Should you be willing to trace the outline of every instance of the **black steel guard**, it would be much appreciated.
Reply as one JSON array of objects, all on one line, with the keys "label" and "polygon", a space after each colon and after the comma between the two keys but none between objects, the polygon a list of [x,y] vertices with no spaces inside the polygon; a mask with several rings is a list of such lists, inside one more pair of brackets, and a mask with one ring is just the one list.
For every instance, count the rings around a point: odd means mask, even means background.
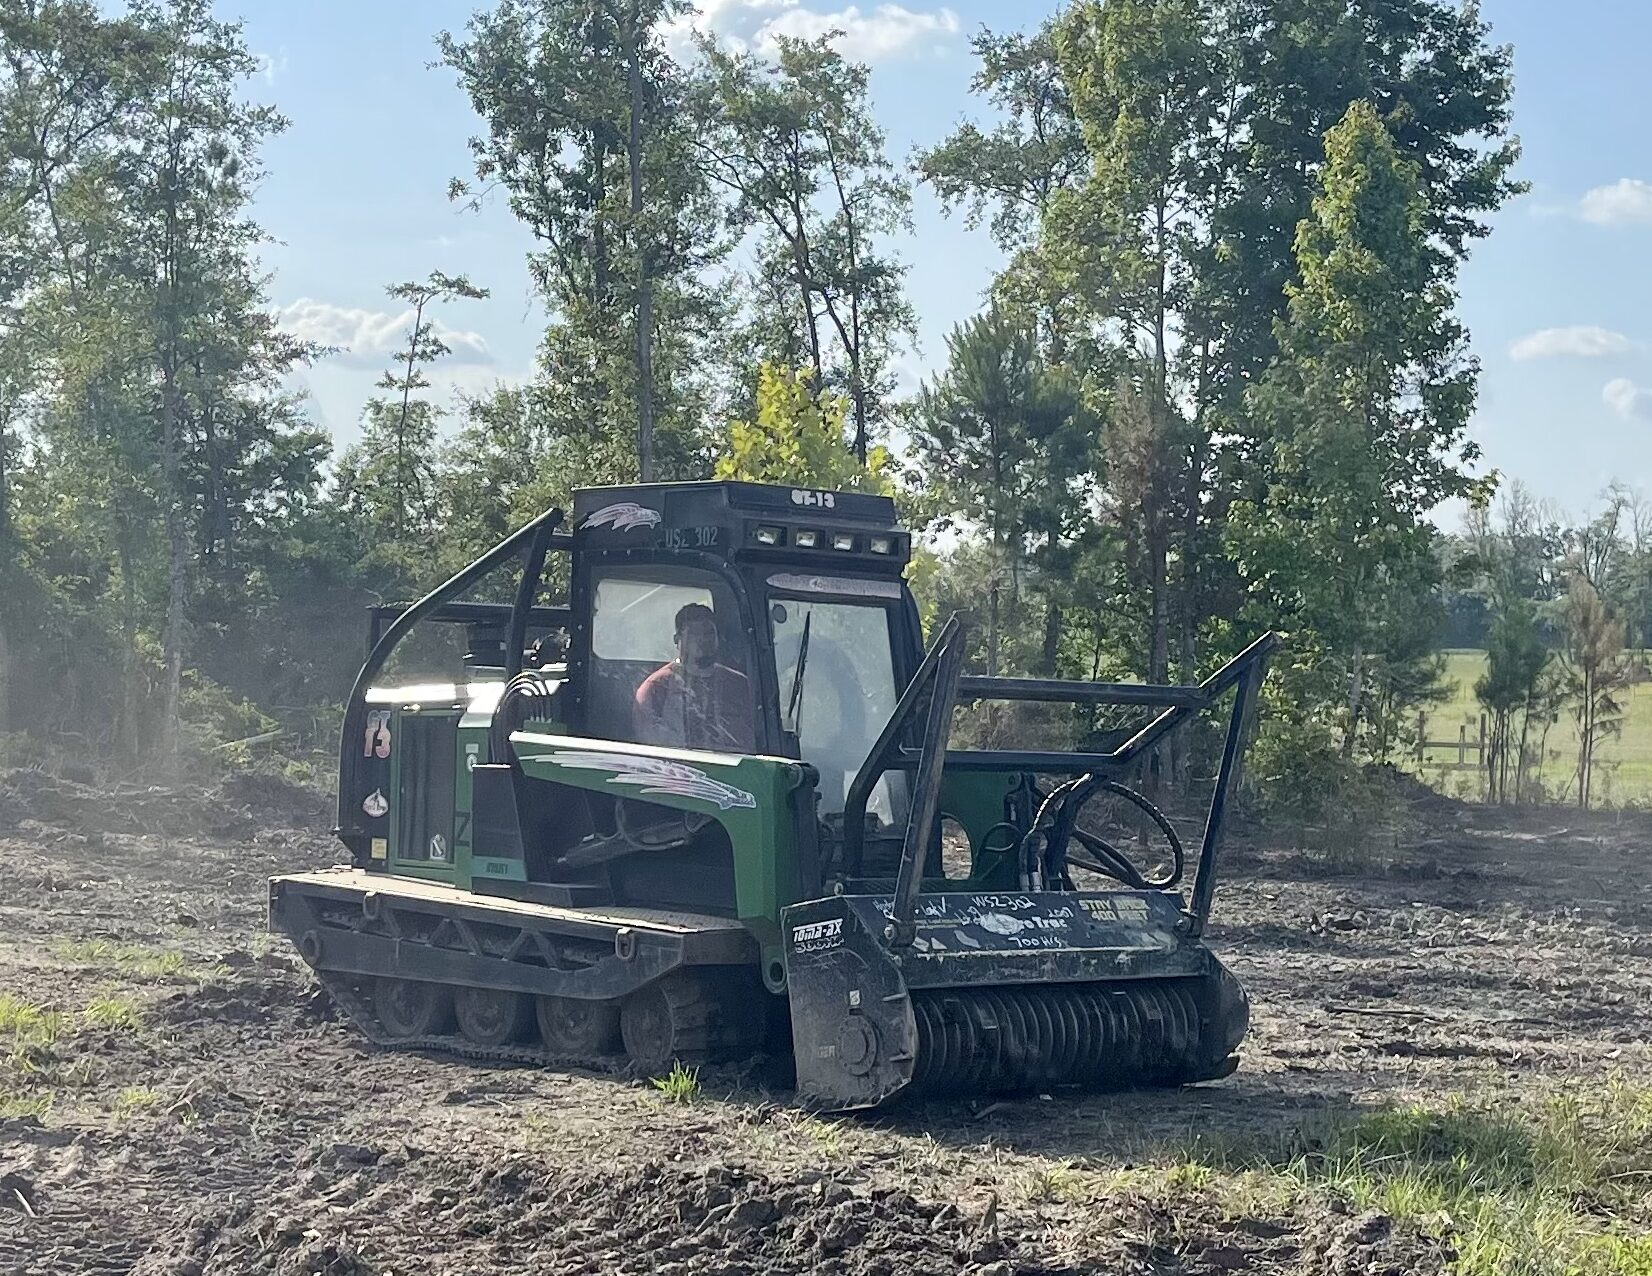
[{"label": "black steel guard", "polygon": [[[359,864],[367,858],[360,844],[363,834],[357,822],[357,777],[361,759],[360,741],[366,724],[366,693],[397,646],[416,625],[427,619],[482,618],[484,604],[460,604],[454,600],[492,571],[526,549],[528,559],[514,607],[487,613],[507,620],[512,640],[524,634],[532,613],[540,610],[532,606],[546,551],[571,546],[571,538],[554,536],[563,519],[563,510],[554,507],[516,531],[400,613],[379,633],[379,616],[373,617],[376,637],[346,701],[341,735],[336,835],[349,847]],[[521,652],[517,650],[514,667],[520,670]]]},{"label": "black steel guard", "polygon": [[[1234,692],[1220,765],[1206,820],[1188,914],[1188,935],[1196,939],[1206,926],[1216,883],[1216,866],[1230,793],[1240,781],[1246,734],[1269,657],[1279,641],[1275,632],[1265,633],[1195,687],[961,676],[964,628],[956,614],[942,627],[846,794],[842,862],[858,864],[864,844],[866,804],[877,781],[891,769],[917,772],[891,918],[884,938],[893,946],[911,945],[925,850],[933,837],[943,770],[1107,775],[1127,770],[1172,732],[1229,692]],[[946,750],[952,712],[960,696],[971,698],[1164,707],[1159,714],[1109,753],[1005,750]],[[915,749],[904,745],[926,691],[930,692],[921,746]]]}]

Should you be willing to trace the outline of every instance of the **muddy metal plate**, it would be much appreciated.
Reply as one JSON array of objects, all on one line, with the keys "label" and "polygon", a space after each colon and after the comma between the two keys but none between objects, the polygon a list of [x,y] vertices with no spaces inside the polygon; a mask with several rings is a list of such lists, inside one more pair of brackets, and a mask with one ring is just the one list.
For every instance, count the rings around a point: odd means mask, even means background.
[{"label": "muddy metal plate", "polygon": [[[1120,892],[1096,893],[939,893],[920,896],[915,917],[917,937],[910,948],[896,949],[908,987],[1050,980],[1099,980],[1203,974],[1209,966],[1209,953],[1181,934],[1182,900],[1164,892]],[[886,896],[846,896],[795,905],[784,912],[788,965],[827,959],[853,936],[884,947],[893,900]]]}]

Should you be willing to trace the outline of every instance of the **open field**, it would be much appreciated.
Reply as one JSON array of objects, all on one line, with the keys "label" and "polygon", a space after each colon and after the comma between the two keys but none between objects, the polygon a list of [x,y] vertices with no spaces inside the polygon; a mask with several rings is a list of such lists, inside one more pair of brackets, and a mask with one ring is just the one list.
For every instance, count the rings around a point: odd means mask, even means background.
[{"label": "open field", "polygon": [[1187,1091],[909,1109],[874,1119],[819,1119],[734,1071],[681,1076],[662,1084],[376,1051],[352,1037],[299,967],[261,933],[265,875],[334,860],[319,804],[291,791],[238,788],[203,804],[154,794],[113,800],[26,772],[0,777],[0,1272],[373,1276],[534,1271],[706,1276],[712,1273],[1339,1273],[1652,1273],[1652,873],[1645,872],[1652,820],[1637,816],[1513,816],[1426,798],[1393,862],[1337,878],[1262,847],[1237,847],[1217,909],[1216,944],[1252,992],[1255,1025],[1236,1076]]},{"label": "open field", "polygon": [[[1601,805],[1631,805],[1652,802],[1652,683],[1640,683],[1625,692],[1626,708],[1621,737],[1606,740],[1600,747],[1594,786]],[[1428,737],[1437,741],[1456,741],[1460,726],[1467,726],[1470,743],[1477,741],[1482,710],[1474,695],[1474,683],[1484,670],[1484,651],[1457,649],[1446,652],[1446,681],[1452,692],[1448,698],[1427,710]],[[1546,790],[1558,800],[1575,796],[1577,737],[1571,714],[1563,712],[1548,732],[1542,778]],[[1420,769],[1413,760],[1406,765],[1442,791],[1466,797],[1479,796],[1480,774],[1441,766],[1456,761],[1456,748],[1432,748]]]}]

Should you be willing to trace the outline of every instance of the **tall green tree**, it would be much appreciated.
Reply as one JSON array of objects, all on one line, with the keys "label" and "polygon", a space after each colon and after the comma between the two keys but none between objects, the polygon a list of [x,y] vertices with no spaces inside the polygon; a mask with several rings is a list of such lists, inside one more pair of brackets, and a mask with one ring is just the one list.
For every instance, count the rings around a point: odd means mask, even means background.
[{"label": "tall green tree", "polygon": [[1084,186],[1054,195],[1045,225],[1047,262],[1054,281],[1080,301],[1094,340],[1116,331],[1142,422],[1134,432],[1141,461],[1129,480],[1141,504],[1128,515],[1140,520],[1145,542],[1133,584],[1149,601],[1146,675],[1154,682],[1168,681],[1174,644],[1185,666],[1193,662],[1195,572],[1202,557],[1197,539],[1210,453],[1210,425],[1205,418],[1210,365],[1201,347],[1187,348],[1185,335],[1199,327],[1198,266],[1225,191],[1233,152],[1231,69],[1223,59],[1217,14],[1201,0],[1121,0],[1076,4],[1061,20],[1054,42],[1092,165]]},{"label": "tall green tree", "polygon": [[1527,769],[1530,731],[1544,698],[1540,690],[1553,658],[1538,632],[1536,609],[1527,598],[1507,598],[1494,614],[1487,640],[1487,671],[1475,681],[1474,691],[1478,701],[1491,715],[1491,727],[1487,744],[1487,800],[1496,803],[1521,802]]},{"label": "tall green tree", "polygon": [[1581,574],[1572,578],[1567,597],[1565,657],[1578,741],[1576,802],[1580,809],[1589,809],[1594,797],[1599,747],[1603,741],[1620,735],[1626,706],[1622,694],[1631,680],[1631,666],[1624,649],[1624,622],[1613,615],[1595,586]]},{"label": "tall green tree", "polygon": [[[244,102],[241,89],[256,65],[237,26],[216,21],[197,0],[135,3],[113,16],[89,4],[18,2],[0,6],[0,125],[7,137],[0,247],[13,308],[0,332],[0,365],[18,374],[22,465],[16,481],[28,495],[28,514],[13,525],[29,610],[33,702],[115,725],[123,757],[174,759],[190,680],[186,672],[207,562],[242,528],[267,515],[268,491],[243,477],[268,451],[290,455],[310,449],[293,414],[270,408],[281,375],[309,351],[275,332],[254,254],[262,234],[247,216],[263,140],[283,125],[277,114]],[[117,659],[82,664],[59,635],[80,633],[92,651],[112,628]],[[122,672],[115,710],[102,700],[111,664]]]},{"label": "tall green tree", "polygon": [[[1477,5],[1435,0],[1112,0],[1074,4],[1035,37],[980,37],[977,90],[995,109],[995,121],[967,125],[917,162],[945,199],[975,220],[990,212],[1012,259],[994,292],[1038,312],[1050,351],[1085,378],[1096,401],[1108,404],[1109,461],[1097,531],[1122,552],[1117,573],[1103,572],[1112,651],[1142,674],[1198,676],[1202,636],[1218,634],[1228,644],[1246,588],[1223,536],[1230,508],[1266,479],[1272,442],[1254,420],[1250,393],[1276,359],[1299,271],[1297,227],[1310,215],[1327,161],[1325,136],[1356,100],[1369,100],[1417,173],[1427,282],[1450,292],[1460,264],[1495,210],[1519,187],[1510,174],[1519,149],[1509,133],[1509,51],[1492,45]],[[1386,689],[1420,685],[1409,662],[1388,671],[1378,662],[1367,669]],[[1372,595],[1372,626],[1392,628],[1397,649],[1406,617]],[[1082,172],[1066,167],[1075,130],[1082,150]],[[1239,628],[1266,621],[1254,608]]]},{"label": "tall green tree", "polygon": [[1463,331],[1453,316],[1454,297],[1432,272],[1430,235],[1416,165],[1404,157],[1373,106],[1357,101],[1327,137],[1320,195],[1296,234],[1299,280],[1287,289],[1290,305],[1279,335],[1280,354],[1250,399],[1263,479],[1231,512],[1230,542],[1262,616],[1289,626],[1317,669],[1341,685],[1343,752],[1351,752],[1365,714],[1373,662],[1385,655],[1389,618],[1406,615],[1435,598],[1439,576],[1429,512],[1453,497],[1479,502],[1489,496],[1488,484],[1468,472],[1479,451],[1465,433],[1475,400],[1476,363],[1465,354]]},{"label": "tall green tree", "polygon": [[1004,303],[1029,307],[1041,317],[1042,335],[1054,360],[1065,361],[1073,306],[1067,291],[1053,285],[1038,252],[1040,229],[1058,195],[1078,188],[1091,166],[1057,50],[1057,18],[1033,32],[996,34],[983,28],[970,41],[979,64],[970,88],[993,108],[996,118],[985,125],[966,120],[941,143],[915,157],[915,172],[936,191],[946,211],[962,210],[968,227],[988,226],[994,242],[1011,257],[993,288]]},{"label": "tall green tree", "polygon": [[912,433],[915,458],[938,507],[984,535],[993,563],[987,589],[988,623],[986,662],[989,675],[999,673],[1003,653],[1002,593],[1007,582],[1011,601],[1019,601],[1028,562],[1037,551],[1059,544],[1085,498],[1082,479],[1094,460],[1093,441],[1077,383],[1065,370],[1046,363],[1032,328],[995,308],[955,328],[948,339],[948,364],[943,374],[923,392]]},{"label": "tall green tree", "polygon": [[864,464],[871,444],[895,419],[893,355],[914,330],[914,315],[903,294],[905,267],[887,250],[886,237],[909,226],[910,188],[885,155],[885,135],[872,118],[866,66],[844,60],[828,34],[812,41],[779,36],[773,61],[722,48],[707,37],[699,42],[703,65],[695,97],[707,127],[693,141],[702,173],[732,193],[739,223],[757,235],[759,270],[752,292],[752,329],[762,340],[760,355],[789,367],[807,360],[819,392],[838,388],[850,399],[852,450]]},{"label": "tall green tree", "polygon": [[[615,477],[665,478],[694,468],[709,378],[697,353],[710,336],[717,305],[701,275],[729,250],[718,209],[690,152],[695,130],[679,69],[664,51],[663,29],[688,8],[682,0],[503,0],[473,18],[462,38],[445,32],[438,38],[444,62],[455,71],[488,132],[472,141],[477,192],[502,187],[514,212],[541,245],[528,264],[552,317],[542,358],[551,407],[567,432],[609,437]],[[454,182],[456,196],[478,198],[469,183]]]},{"label": "tall green tree", "polygon": [[428,582],[437,569],[441,506],[437,475],[439,457],[438,434],[443,413],[439,405],[421,393],[432,385],[424,369],[452,352],[436,333],[432,305],[460,298],[481,299],[489,294],[466,278],[435,271],[427,279],[390,285],[387,293],[410,306],[407,342],[395,368],[387,369],[376,386],[387,393],[370,398],[364,410],[362,439],[341,457],[337,488],[354,526],[365,541],[365,553],[390,588],[404,592]]},{"label": "tall green tree", "polygon": [[[131,149],[122,156],[126,237],[134,250],[130,267],[150,339],[158,387],[158,488],[166,539],[165,600],[161,655],[163,670],[160,741],[163,757],[176,757],[190,596],[196,560],[191,538],[192,510],[206,502],[189,481],[196,476],[216,484],[225,457],[216,454],[212,400],[225,392],[221,368],[208,366],[226,331],[243,333],[242,356],[269,338],[250,258],[263,233],[244,215],[258,174],[256,155],[264,139],[286,127],[278,113],[242,101],[239,83],[253,74],[257,64],[236,26],[214,20],[208,0],[172,0],[134,5],[133,15],[163,41],[157,74],[130,126]],[[286,367],[299,351],[272,345],[260,352]],[[210,454],[191,476],[190,456],[199,448]],[[232,389],[246,362],[230,370]]]}]

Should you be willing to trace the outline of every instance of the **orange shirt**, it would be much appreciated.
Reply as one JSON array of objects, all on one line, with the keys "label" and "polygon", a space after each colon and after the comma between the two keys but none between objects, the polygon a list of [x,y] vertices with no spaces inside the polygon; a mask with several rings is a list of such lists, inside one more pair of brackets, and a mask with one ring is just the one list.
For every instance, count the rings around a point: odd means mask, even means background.
[{"label": "orange shirt", "polygon": [[671,746],[748,753],[755,747],[750,685],[744,674],[718,663],[706,676],[687,676],[675,660],[646,677],[635,693],[635,727],[639,742]]}]

